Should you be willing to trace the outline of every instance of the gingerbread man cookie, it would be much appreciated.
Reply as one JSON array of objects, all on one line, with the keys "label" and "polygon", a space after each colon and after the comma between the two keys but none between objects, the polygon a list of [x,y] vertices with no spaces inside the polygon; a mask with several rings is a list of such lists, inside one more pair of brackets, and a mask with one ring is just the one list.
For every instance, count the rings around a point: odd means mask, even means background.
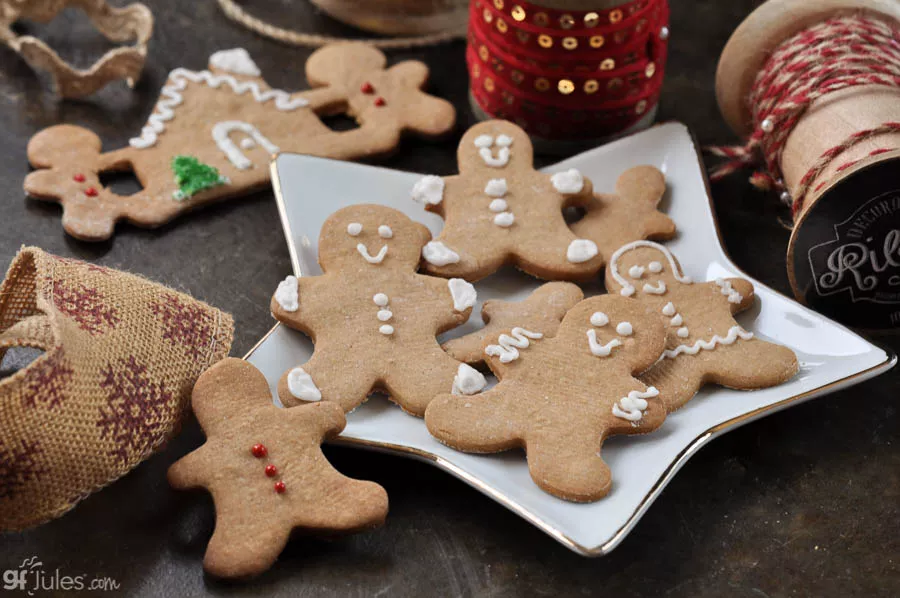
[{"label": "gingerbread man cookie", "polygon": [[[407,60],[385,70],[386,57],[378,50],[362,43],[341,43],[318,49],[306,63],[307,79],[316,89],[294,93],[268,87],[248,53],[240,48],[212,54],[209,69],[197,72],[179,68],[171,72],[154,111],[139,136],[130,140],[128,147],[101,154],[101,141],[94,133],[77,126],[59,125],[41,131],[28,142],[28,158],[36,170],[25,179],[25,191],[35,198],[62,203],[64,230],[80,239],[94,241],[110,238],[116,222],[123,219],[143,227],[156,227],[199,205],[244,194],[268,186],[270,157],[281,150],[339,159],[367,158],[392,152],[405,130],[429,137],[446,133],[454,125],[455,111],[449,103],[421,92],[429,72],[423,63]],[[121,196],[100,184],[100,173],[132,170],[144,189],[130,196]],[[358,129],[335,133],[318,116],[343,112],[359,121]]]},{"label": "gingerbread man cookie", "polygon": [[781,384],[795,375],[799,368],[796,355],[788,348],[756,338],[737,323],[732,316],[752,306],[754,293],[752,284],[744,279],[734,278],[695,283],[684,275],[677,260],[667,248],[649,241],[636,241],[622,247],[613,254],[605,276],[609,292],[635,298],[657,313],[668,328],[668,338],[663,358],[641,378],[658,388],[668,411],[674,411],[689,401],[704,384],[712,383],[736,389],[758,389]]},{"label": "gingerbread man cookie", "polygon": [[286,410],[274,406],[266,378],[252,364],[230,357],[210,368],[197,382],[192,397],[193,409],[207,437],[206,443],[171,466],[167,478],[174,488],[205,488],[212,494],[216,512],[216,525],[204,559],[205,571],[220,577],[247,577],[261,573],[270,567],[284,548],[293,529],[317,532],[352,532],[382,525],[387,513],[389,500],[383,488],[376,483],[348,478],[334,469],[321,452],[321,441],[338,436],[346,422],[342,411],[336,404],[322,403]]},{"label": "gingerbread man cookie", "polygon": [[433,437],[461,451],[487,453],[522,447],[526,450],[529,469],[535,483],[549,493],[571,501],[590,502],[605,496],[611,488],[611,472],[599,454],[605,438],[612,435],[647,433],[662,424],[666,411],[655,390],[634,377],[652,365],[664,350],[665,330],[658,318],[639,302],[605,294],[581,301],[566,314],[555,337],[548,339],[517,326],[485,347],[489,365],[501,382],[484,393],[469,397],[439,396],[432,401],[426,413],[426,424]]},{"label": "gingerbread man cookie", "polygon": [[554,336],[565,313],[585,297],[578,285],[562,282],[545,283],[537,289],[527,299],[517,302],[491,300],[484,302],[481,313],[485,326],[474,332],[445,342],[441,347],[453,358],[471,364],[481,363],[484,359],[483,347],[485,339],[496,336],[503,331],[508,331],[518,326],[546,337]]},{"label": "gingerbread man cookie", "polygon": [[486,379],[476,370],[453,359],[440,348],[435,335],[466,322],[477,299],[474,287],[462,279],[445,279],[417,274],[421,249],[432,238],[427,228],[393,209],[376,205],[357,205],[338,210],[324,222],[319,242],[319,262],[325,274],[311,277],[288,277],[277,289],[270,306],[275,319],[312,337],[316,347],[310,361],[286,373],[279,383],[279,395],[284,405],[323,400],[337,402],[348,412],[362,403],[373,390],[383,390],[408,413],[421,417],[433,396],[446,392],[469,394],[482,390]]},{"label": "gingerbread man cookie", "polygon": [[474,125],[462,138],[458,150],[459,175],[442,178],[430,175],[417,182],[411,192],[413,198],[445,219],[441,234],[424,248],[425,269],[430,273],[448,277],[460,277],[473,281],[487,276],[506,264],[511,264],[532,275],[542,279],[587,280],[602,267],[603,261],[594,242],[574,235],[565,222],[563,208],[570,206],[586,206],[591,200],[592,183],[574,169],[550,175],[534,170],[531,140],[522,129],[507,121],[493,120]]},{"label": "gingerbread man cookie", "polygon": [[642,239],[667,240],[674,237],[676,230],[674,222],[657,208],[666,190],[665,176],[654,166],[637,166],[626,171],[617,178],[614,194],[595,194],[592,202],[587,205],[584,217],[569,226],[577,236],[589,239],[597,244],[601,256],[608,261],[616,249],[627,243]]}]

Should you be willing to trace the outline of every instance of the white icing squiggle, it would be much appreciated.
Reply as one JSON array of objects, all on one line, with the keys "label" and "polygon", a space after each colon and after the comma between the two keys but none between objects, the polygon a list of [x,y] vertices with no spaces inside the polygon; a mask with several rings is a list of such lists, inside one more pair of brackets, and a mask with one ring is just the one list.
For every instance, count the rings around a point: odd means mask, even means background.
[{"label": "white icing squiggle", "polygon": [[169,74],[170,83],[162,88],[154,113],[150,116],[139,137],[132,138],[128,143],[137,149],[144,149],[155,145],[159,135],[163,133],[166,127],[166,123],[174,118],[174,108],[183,103],[184,98],[180,92],[186,88],[188,81],[205,84],[212,88],[218,88],[224,84],[236,94],[241,95],[249,92],[257,103],[264,103],[273,100],[276,109],[282,111],[291,111],[309,104],[303,97],[293,97],[287,92],[276,89],[262,90],[256,81],[239,81],[230,75],[215,75],[207,70],[197,72],[178,67]]},{"label": "white icing squiggle", "polygon": [[299,308],[299,287],[298,280],[294,275],[289,275],[282,281],[278,285],[275,292],[274,297],[279,306],[286,312],[296,312]]},{"label": "white icing squiggle", "polygon": [[736,342],[739,338],[746,340],[753,338],[753,333],[743,330],[738,324],[729,329],[728,333],[724,338],[716,334],[708,341],[702,339],[698,340],[692,345],[680,345],[674,349],[666,350],[663,355],[664,358],[672,359],[682,354],[695,355],[702,350],[712,350],[719,345],[730,345]]},{"label": "white icing squiggle", "polygon": [[627,396],[623,397],[613,405],[612,410],[613,415],[626,420],[635,425],[642,419],[644,411],[648,408],[649,404],[646,399],[658,397],[659,392],[655,387],[651,386],[645,391],[640,391],[636,390],[629,392]]},{"label": "white icing squiggle", "polygon": [[618,261],[624,253],[639,247],[649,247],[658,250],[666,256],[672,269],[673,275],[676,280],[685,284],[692,284],[692,279],[682,274],[679,269],[671,252],[663,246],[655,242],[643,240],[639,240],[624,245],[614,252],[610,259],[609,271],[615,281],[619,283],[622,287],[620,294],[627,297],[633,295],[635,291],[634,286],[618,272]]},{"label": "white icing squiggle", "polygon": [[587,333],[591,353],[595,356],[600,357],[606,357],[610,355],[613,348],[623,345],[619,339],[613,339],[604,345],[597,341],[596,330],[588,330]]},{"label": "white icing squiggle", "polygon": [[367,248],[362,242],[357,245],[357,250],[368,263],[373,264],[380,264],[384,259],[388,250],[388,246],[384,245],[374,257],[370,255]]},{"label": "white icing squiggle", "polygon": [[490,345],[485,348],[485,354],[489,356],[498,356],[501,363],[508,363],[520,357],[518,349],[527,348],[530,344],[529,338],[535,340],[543,338],[543,334],[530,331],[520,327],[514,327],[511,332],[511,335],[501,334],[496,345]]},{"label": "white icing squiggle", "polygon": [[738,304],[743,301],[743,296],[738,291],[734,289],[730,281],[718,277],[715,282],[720,288],[721,295],[726,295],[729,303]]}]

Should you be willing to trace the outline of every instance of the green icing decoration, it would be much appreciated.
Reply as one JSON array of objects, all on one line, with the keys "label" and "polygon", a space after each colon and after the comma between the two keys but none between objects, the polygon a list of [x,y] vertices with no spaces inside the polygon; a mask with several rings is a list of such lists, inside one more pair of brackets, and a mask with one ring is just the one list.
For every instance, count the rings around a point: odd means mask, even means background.
[{"label": "green icing decoration", "polygon": [[179,188],[173,195],[176,200],[182,200],[188,198],[201,191],[229,182],[227,177],[222,176],[216,168],[201,162],[193,156],[177,155],[172,160],[171,165],[175,181]]}]

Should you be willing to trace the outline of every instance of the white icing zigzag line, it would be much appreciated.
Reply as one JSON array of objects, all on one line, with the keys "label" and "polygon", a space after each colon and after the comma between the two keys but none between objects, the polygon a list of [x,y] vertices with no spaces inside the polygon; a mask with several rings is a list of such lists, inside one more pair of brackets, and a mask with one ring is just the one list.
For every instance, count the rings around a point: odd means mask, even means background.
[{"label": "white icing zigzag line", "polygon": [[676,357],[681,354],[696,355],[701,350],[712,350],[719,345],[731,345],[739,338],[746,340],[753,338],[753,333],[743,330],[738,324],[729,329],[728,333],[725,338],[715,335],[708,341],[702,339],[698,340],[692,345],[680,345],[674,349],[666,350],[663,355],[663,358],[671,359]]},{"label": "white icing zigzag line", "polygon": [[623,287],[619,293],[624,296],[630,296],[634,294],[635,290],[634,286],[619,273],[618,268],[618,259],[626,252],[639,247],[648,247],[656,249],[666,256],[672,269],[673,275],[676,280],[685,284],[692,284],[692,279],[682,274],[679,269],[671,252],[663,246],[654,242],[642,240],[638,240],[624,245],[614,252],[610,260],[610,272],[615,280]]},{"label": "white icing zigzag line", "polygon": [[646,399],[658,397],[659,392],[655,387],[651,386],[645,391],[640,391],[636,390],[629,392],[627,396],[623,397],[613,404],[612,411],[613,415],[631,422],[634,426],[642,419],[643,413],[649,405]]},{"label": "white icing zigzag line", "polygon": [[518,348],[524,349],[530,345],[529,339],[541,339],[543,334],[530,331],[520,327],[514,327],[511,332],[512,336],[504,334],[500,335],[497,345],[490,345],[485,348],[485,354],[489,356],[499,356],[500,363],[508,363],[518,358],[519,354]]},{"label": "white icing zigzag line", "polygon": [[729,303],[738,304],[743,301],[743,296],[737,291],[733,287],[730,281],[721,278],[717,278],[715,282],[720,288],[721,294],[727,296]]},{"label": "white icing zigzag line", "polygon": [[591,352],[594,356],[603,357],[609,356],[613,348],[623,345],[619,339],[613,339],[605,345],[598,343],[595,330],[592,329],[587,331],[588,341],[589,339],[589,345]]},{"label": "white icing zigzag line", "polygon": [[182,91],[186,88],[187,82],[204,83],[213,89],[225,84],[235,93],[240,96],[249,91],[257,102],[262,103],[275,99],[275,108],[282,111],[289,111],[308,105],[308,101],[300,97],[291,98],[290,93],[275,88],[263,92],[257,82],[251,81],[240,82],[231,75],[215,75],[207,70],[196,72],[181,68],[177,68],[170,73],[169,78],[171,83],[163,87],[155,111],[149,118],[139,137],[132,138],[129,143],[132,147],[143,149],[153,146],[157,141],[158,135],[164,132],[166,123],[174,118],[174,108],[183,103]]}]

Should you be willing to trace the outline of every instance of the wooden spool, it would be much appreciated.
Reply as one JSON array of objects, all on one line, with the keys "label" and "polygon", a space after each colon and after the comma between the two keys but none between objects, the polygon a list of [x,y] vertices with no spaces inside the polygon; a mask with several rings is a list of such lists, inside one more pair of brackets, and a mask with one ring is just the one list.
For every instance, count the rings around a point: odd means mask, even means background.
[{"label": "wooden spool", "polygon": [[[817,310],[848,325],[869,329],[900,328],[900,133],[876,136],[849,149],[814,181],[795,222],[788,247],[787,265],[790,282],[797,298]],[[900,2],[894,0],[770,0],[751,13],[730,38],[720,58],[716,79],[716,91],[720,110],[731,127],[744,138],[752,132],[753,126],[748,98],[757,75],[776,47],[802,30],[833,17],[863,13],[882,20],[900,23]],[[787,139],[780,162],[786,188],[793,196],[803,176],[824,152],[842,142],[856,132],[873,128],[888,122],[900,122],[900,89],[881,86],[862,86],[829,94],[812,103]],[[873,149],[891,148],[889,152],[869,157]],[[840,165],[858,160],[854,166],[838,172]]]}]

